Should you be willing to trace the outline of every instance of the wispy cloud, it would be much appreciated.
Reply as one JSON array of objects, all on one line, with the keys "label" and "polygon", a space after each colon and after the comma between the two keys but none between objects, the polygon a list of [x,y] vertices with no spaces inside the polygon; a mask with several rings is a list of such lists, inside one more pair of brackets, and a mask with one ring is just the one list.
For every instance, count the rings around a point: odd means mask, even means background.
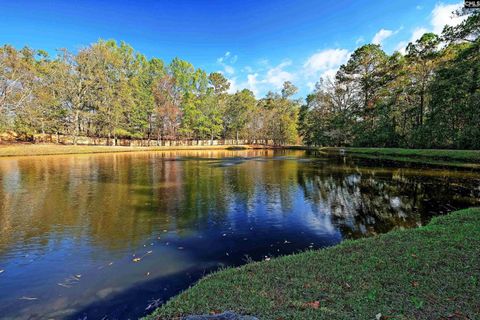
[{"label": "wispy cloud", "polygon": [[[344,47],[332,47],[315,52],[303,60],[286,59],[276,63],[265,57],[252,61],[247,65],[242,65],[238,60],[237,56],[228,51],[221,57],[217,59],[217,63],[222,67],[222,71],[231,81],[230,93],[245,88],[250,90],[259,98],[271,90],[278,91],[285,81],[291,81],[301,88],[302,93],[313,90],[320,78],[333,78],[341,65],[347,63],[352,51]],[[462,18],[454,17],[451,13],[462,6],[462,3],[452,4],[445,4],[439,3],[432,10],[425,26],[420,25],[412,26],[410,33],[402,33],[406,36],[393,46],[395,50],[405,53],[405,49],[409,42],[414,42],[427,32],[441,32],[445,25],[456,25],[461,22]],[[401,33],[402,27],[395,29],[382,28],[371,38],[372,43],[381,45],[390,41],[396,35]],[[369,40],[360,36],[351,47],[359,46]],[[237,63],[241,65],[235,70]]]},{"label": "wispy cloud", "polygon": [[457,16],[452,13],[463,7],[463,2],[458,3],[446,5],[441,3],[436,5],[432,12],[431,17],[432,32],[439,34],[442,32],[445,25],[455,26],[462,22],[466,18],[463,16]]},{"label": "wispy cloud", "polygon": [[303,66],[305,71],[308,75],[317,74],[317,76],[319,72],[323,72],[327,70],[337,68],[348,60],[350,54],[349,50],[345,49],[326,49],[321,51],[314,54],[307,59]]},{"label": "wispy cloud", "polygon": [[404,53],[409,42],[414,42],[419,39],[420,39],[422,35],[428,32],[433,32],[440,35],[446,25],[455,26],[461,23],[466,17],[464,16],[457,16],[453,13],[463,7],[463,1],[455,4],[446,4],[440,3],[436,4],[430,15],[429,27],[422,26],[418,26],[414,28],[410,37],[408,41],[403,40],[397,44],[396,49],[398,51]]},{"label": "wispy cloud", "polygon": [[264,80],[267,83],[271,85],[276,89],[277,89],[281,88],[284,82],[288,81],[292,81],[294,78],[294,74],[285,70],[285,67],[292,65],[292,61],[291,60],[287,60],[274,67],[269,69]]},{"label": "wispy cloud", "polygon": [[372,43],[377,45],[381,45],[384,40],[392,36],[395,33],[391,30],[385,29],[381,29],[375,34],[372,40]]},{"label": "wispy cloud", "polygon": [[236,55],[232,55],[231,52],[227,51],[223,56],[217,59],[217,64],[218,64],[223,67],[223,70],[219,70],[222,72],[228,75],[232,75],[235,73],[235,69],[233,66],[237,61],[238,60],[238,56]]}]

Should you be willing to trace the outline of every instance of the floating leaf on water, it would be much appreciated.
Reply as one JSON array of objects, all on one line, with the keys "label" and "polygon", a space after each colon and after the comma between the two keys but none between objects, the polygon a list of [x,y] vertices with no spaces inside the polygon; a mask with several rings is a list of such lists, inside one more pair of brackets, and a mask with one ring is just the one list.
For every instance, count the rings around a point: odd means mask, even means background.
[{"label": "floating leaf on water", "polygon": [[161,299],[155,299],[150,301],[148,306],[146,307],[145,311],[147,311],[151,309],[155,309],[157,308],[161,305],[162,301]]},{"label": "floating leaf on water", "polygon": [[26,300],[30,301],[37,300],[39,299],[35,297],[31,297],[23,296],[17,299],[20,300]]},{"label": "floating leaf on water", "polygon": [[78,278],[74,275],[71,276],[67,278],[66,277],[64,283],[66,283],[71,284],[71,283],[76,281],[80,281],[80,278]]},{"label": "floating leaf on water", "polygon": [[138,258],[135,258],[131,261],[136,262],[137,262],[141,261],[141,258],[137,257]]}]

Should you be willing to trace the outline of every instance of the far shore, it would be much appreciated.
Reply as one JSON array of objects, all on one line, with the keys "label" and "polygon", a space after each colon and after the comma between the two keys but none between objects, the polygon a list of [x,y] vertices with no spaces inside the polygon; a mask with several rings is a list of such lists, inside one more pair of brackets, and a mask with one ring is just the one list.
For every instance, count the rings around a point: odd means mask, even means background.
[{"label": "far shore", "polygon": [[53,155],[82,154],[107,153],[129,152],[150,151],[164,151],[187,150],[236,150],[259,149],[266,149],[275,148],[274,146],[258,145],[217,145],[185,146],[153,146],[149,147],[127,146],[107,146],[85,145],[71,145],[49,144],[39,144],[20,143],[16,144],[8,144],[0,145],[0,157],[30,156]]},{"label": "far shore", "polygon": [[128,152],[198,150],[235,150],[268,149],[308,150],[333,155],[342,155],[347,154],[351,156],[365,158],[389,160],[399,162],[406,162],[439,165],[448,165],[473,168],[478,168],[480,161],[480,150],[459,150],[425,149],[387,148],[351,148],[329,147],[314,147],[290,145],[286,146],[229,144],[223,145],[194,145],[172,146],[152,146],[148,147],[132,146],[77,145],[47,144],[17,143],[11,144],[0,144],[0,157],[56,155],[81,154],[110,153]]}]

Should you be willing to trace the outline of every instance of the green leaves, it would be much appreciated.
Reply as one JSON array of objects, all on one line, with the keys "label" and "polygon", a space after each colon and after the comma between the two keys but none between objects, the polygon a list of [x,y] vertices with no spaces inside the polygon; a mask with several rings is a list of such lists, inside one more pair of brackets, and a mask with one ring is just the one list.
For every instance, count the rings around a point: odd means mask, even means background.
[{"label": "green leaves", "polygon": [[390,57],[377,45],[367,44],[355,50],[347,63],[340,68],[334,81],[320,81],[302,109],[300,128],[304,143],[311,145],[383,147],[432,148],[460,148],[471,149],[480,148],[480,115],[478,111],[480,98],[480,45],[478,37],[480,33],[480,13],[476,12],[470,14],[464,22],[455,27],[447,27],[442,36],[431,33],[427,33],[407,47],[407,56],[395,51]]}]

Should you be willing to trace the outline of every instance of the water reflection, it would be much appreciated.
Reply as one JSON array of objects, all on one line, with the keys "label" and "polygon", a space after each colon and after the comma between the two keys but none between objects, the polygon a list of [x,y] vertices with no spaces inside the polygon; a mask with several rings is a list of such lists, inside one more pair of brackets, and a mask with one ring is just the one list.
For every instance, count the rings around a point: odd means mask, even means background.
[{"label": "water reflection", "polygon": [[368,161],[343,158],[321,158],[309,156],[302,152],[284,152],[268,150],[220,151],[163,152],[0,159],[0,271],[0,314],[15,318],[101,318],[106,315],[111,318],[135,317],[149,311],[148,307],[166,299],[184,288],[207,272],[224,265],[238,265],[251,258],[257,259],[336,244],[345,238],[355,238],[384,232],[396,228],[414,227],[426,223],[431,216],[478,204],[480,196],[480,173],[471,171],[453,171],[373,166]]}]

